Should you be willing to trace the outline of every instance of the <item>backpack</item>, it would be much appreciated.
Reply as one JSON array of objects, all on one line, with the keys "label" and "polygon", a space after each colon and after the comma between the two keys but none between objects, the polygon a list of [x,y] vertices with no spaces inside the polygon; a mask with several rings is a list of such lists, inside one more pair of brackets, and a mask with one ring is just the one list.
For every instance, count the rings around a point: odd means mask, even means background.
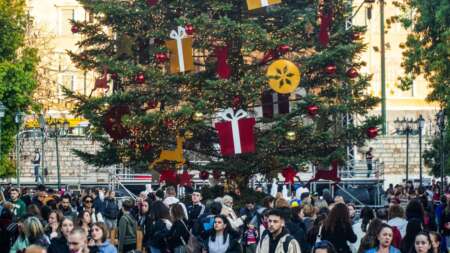
[{"label": "backpack", "polygon": [[[292,235],[288,234],[284,242],[283,243],[283,249],[284,253],[287,253],[288,251],[289,245],[291,241],[295,239]],[[260,244],[260,248],[265,236],[268,236],[268,230],[265,230],[262,235],[261,238],[260,242],[259,242]]]},{"label": "backpack", "polygon": [[103,216],[109,219],[113,219],[111,220],[117,219],[119,213],[119,209],[117,204],[112,200],[106,200],[105,207],[103,211]]},{"label": "backpack", "polygon": [[186,243],[182,236],[180,238],[185,248],[186,253],[198,253],[202,252],[202,250],[201,245],[197,239],[191,232],[183,221],[181,221],[183,224],[185,228],[189,233],[189,238],[187,242]]},{"label": "backpack", "polygon": [[214,217],[205,217],[202,221],[202,223],[201,221],[202,227],[204,232],[208,232],[214,228]]}]

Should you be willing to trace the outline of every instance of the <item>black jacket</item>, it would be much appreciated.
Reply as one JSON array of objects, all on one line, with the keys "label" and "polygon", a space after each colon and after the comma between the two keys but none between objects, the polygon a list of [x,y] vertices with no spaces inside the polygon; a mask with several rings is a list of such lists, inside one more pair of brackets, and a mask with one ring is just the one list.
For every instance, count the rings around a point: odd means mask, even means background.
[{"label": "black jacket", "polygon": [[188,219],[189,217],[188,224],[189,228],[192,228],[194,224],[201,215],[205,213],[205,206],[201,203],[197,205],[192,205],[188,206],[187,210],[188,212]]},{"label": "black jacket", "polygon": [[47,250],[48,253],[70,253],[66,238],[63,236],[55,238],[54,237],[51,241],[51,243]]},{"label": "black jacket", "polygon": [[144,237],[143,238],[143,244],[147,247],[152,247],[157,248],[163,251],[168,248],[167,240],[170,231],[167,229],[166,225],[162,219],[159,219],[155,221],[150,220],[152,219],[147,219],[147,223],[145,227]]},{"label": "black jacket", "polygon": [[352,243],[356,242],[357,238],[357,237],[353,231],[351,226],[349,223],[348,227],[342,228],[337,228],[337,226],[333,232],[325,231],[323,228],[321,238],[323,240],[327,240],[329,241],[335,246],[337,253],[351,253],[351,251],[347,243],[347,241],[351,242]]},{"label": "black jacket", "polygon": [[169,237],[168,235],[167,242],[168,244],[170,249],[172,250],[178,247],[183,245],[183,243],[180,238],[183,238],[184,242],[187,243],[190,235],[186,225],[186,221],[182,221],[178,220],[173,223],[173,224],[169,232]]}]

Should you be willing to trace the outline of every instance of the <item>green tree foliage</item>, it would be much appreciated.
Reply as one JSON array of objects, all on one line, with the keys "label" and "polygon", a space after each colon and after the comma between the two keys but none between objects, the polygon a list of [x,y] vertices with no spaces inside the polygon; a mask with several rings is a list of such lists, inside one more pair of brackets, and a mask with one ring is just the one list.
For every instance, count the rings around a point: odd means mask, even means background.
[{"label": "green tree foliage", "polygon": [[[432,1],[420,0],[410,0],[397,3],[407,15],[401,20],[405,27],[411,29],[411,33],[408,36],[405,46],[403,66],[409,75],[402,80],[403,88],[410,88],[413,79],[420,75],[424,76],[432,90],[428,97],[429,101],[438,102],[444,111],[447,118],[450,114],[450,11],[450,2],[447,0],[436,0]],[[439,151],[441,145],[439,140],[432,140],[432,150],[425,153],[425,157],[427,161],[433,167],[432,174],[438,176],[440,175],[439,164],[440,164]],[[450,144],[450,126],[448,120],[446,124],[445,142]],[[445,156],[448,157],[449,145],[445,146]],[[448,166],[446,172],[450,171]],[[450,164],[447,160],[447,166]]]},{"label": "green tree foliage", "polygon": [[[118,78],[113,83],[113,95],[92,97],[69,93],[78,103],[77,112],[87,118],[92,124],[92,136],[104,142],[103,150],[95,154],[76,152],[89,163],[106,166],[120,162],[137,170],[147,170],[150,162],[157,158],[162,149],[173,149],[176,134],[182,130],[191,130],[194,134],[193,138],[186,141],[184,148],[186,157],[209,161],[207,165],[188,164],[192,168],[224,171],[230,174],[237,174],[244,182],[251,174],[276,172],[289,164],[298,165],[310,162],[327,165],[334,159],[344,161],[347,145],[364,145],[367,127],[379,125],[379,119],[365,116],[380,100],[365,93],[371,76],[362,74],[353,79],[347,76],[346,71],[352,67],[359,70],[364,64],[358,56],[365,48],[364,44],[354,39],[354,35],[366,31],[363,27],[355,27],[345,31],[345,19],[352,10],[345,0],[325,1],[333,13],[329,45],[325,47],[318,42],[320,1],[298,0],[285,0],[280,4],[248,12],[246,1],[194,0],[189,1],[165,0],[149,6],[145,0],[125,1],[93,0],[80,0],[82,4],[95,16],[98,22],[74,22],[84,39],[79,44],[81,53],[70,52],[72,59],[82,68],[102,72],[105,67]],[[258,118],[255,133],[257,142],[256,153],[223,158],[213,143],[218,143],[218,137],[211,123],[219,110],[231,107],[252,111],[261,104],[260,98],[263,91],[269,89],[265,72],[270,63],[260,64],[263,54],[282,45],[288,45],[291,50],[280,58],[292,60],[300,68],[302,75],[300,86],[303,92],[296,96],[291,96],[291,112],[271,119]],[[169,74],[166,67],[156,61],[155,56],[158,52],[167,52],[163,42],[169,38],[170,31],[190,23],[196,31],[193,33],[196,71],[183,74]],[[104,137],[104,118],[109,109],[118,105],[127,105],[131,111],[122,118],[123,124],[130,132],[130,137],[117,140]],[[216,74],[216,58],[213,52],[216,45],[229,45],[229,62],[232,67],[231,77],[227,80],[219,79]],[[321,107],[316,117],[308,116],[306,105],[316,105]],[[344,115],[352,115],[356,118],[354,126],[344,127]],[[192,119],[193,112],[203,112],[206,116],[205,121],[197,122]],[[337,68],[336,74],[326,74],[325,69],[328,64],[335,64]],[[293,141],[285,140],[285,134],[290,131],[295,132],[298,138]],[[152,110],[145,109],[148,101],[159,101],[157,108]],[[136,83],[135,78],[139,73],[144,73],[146,81],[142,84]],[[146,143],[150,150],[142,150]],[[236,106],[236,98],[241,100]]]},{"label": "green tree foliage", "polygon": [[36,86],[35,77],[35,67],[38,60],[36,55],[36,50],[24,46],[27,25],[29,20],[26,13],[24,0],[0,0],[0,100],[7,108],[5,117],[2,120],[1,146],[0,165],[0,176],[6,176],[15,172],[14,163],[10,160],[8,155],[14,144],[14,138],[17,132],[17,127],[14,121],[15,112],[19,111],[26,112],[32,103],[32,93]]}]

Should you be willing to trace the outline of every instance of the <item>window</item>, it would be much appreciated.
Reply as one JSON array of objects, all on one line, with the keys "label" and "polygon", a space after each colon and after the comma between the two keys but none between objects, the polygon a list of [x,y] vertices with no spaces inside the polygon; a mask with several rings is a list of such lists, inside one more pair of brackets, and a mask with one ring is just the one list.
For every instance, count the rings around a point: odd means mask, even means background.
[{"label": "window", "polygon": [[70,74],[64,74],[63,76],[62,74],[60,81],[61,79],[60,85],[58,85],[58,93],[59,97],[65,96],[64,95],[63,88],[61,87],[65,87],[65,88],[73,91],[75,88],[75,76]]},{"label": "window", "polygon": [[68,36],[68,35],[72,35],[72,31],[71,30],[72,26],[71,21],[72,20],[75,18],[75,14],[74,9],[61,9],[60,12],[60,34]]}]

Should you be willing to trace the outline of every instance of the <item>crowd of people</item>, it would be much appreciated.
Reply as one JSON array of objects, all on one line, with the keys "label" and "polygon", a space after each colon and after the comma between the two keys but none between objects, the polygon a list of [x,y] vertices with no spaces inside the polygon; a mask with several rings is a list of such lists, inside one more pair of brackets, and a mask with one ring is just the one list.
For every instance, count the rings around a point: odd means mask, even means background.
[{"label": "crowd of people", "polygon": [[450,195],[441,195],[437,186],[414,188],[411,183],[405,186],[390,186],[386,192],[387,206],[375,208],[365,207],[359,210],[353,203],[346,203],[342,195],[333,198],[303,192],[299,198],[288,200],[281,194],[274,196],[269,195],[258,201],[247,196],[243,207],[235,208],[234,203],[235,196],[226,195],[211,199],[203,199],[201,191],[192,191],[189,201],[179,200],[175,187],[169,186],[156,192],[142,192],[136,200],[125,199],[118,204],[114,191],[105,191],[101,189],[83,191],[80,195],[69,192],[56,192],[39,185],[36,189],[21,189],[7,187],[3,192],[3,201],[0,207],[0,252],[19,253],[117,253],[139,252],[156,253],[322,253],[445,253],[450,247]]}]

